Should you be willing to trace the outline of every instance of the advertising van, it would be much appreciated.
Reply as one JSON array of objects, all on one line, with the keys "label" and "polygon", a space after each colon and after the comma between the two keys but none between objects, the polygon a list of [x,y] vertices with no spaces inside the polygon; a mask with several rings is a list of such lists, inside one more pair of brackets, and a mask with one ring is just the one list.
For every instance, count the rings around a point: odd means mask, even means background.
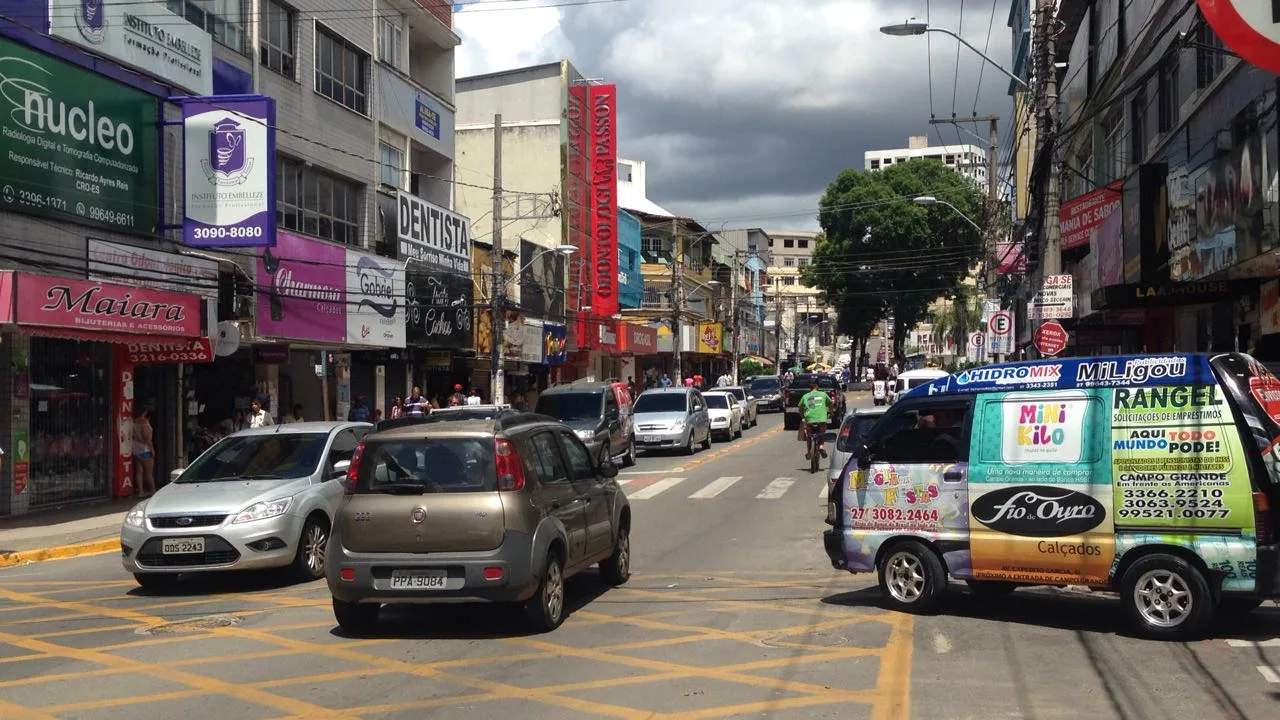
[{"label": "advertising van", "polygon": [[931,381],[900,398],[866,436],[830,494],[824,545],[834,567],[856,573],[876,572],[888,605],[907,612],[926,613],[940,609],[950,578],[966,581],[977,593],[1000,596],[1022,585],[1080,586],[1118,592],[1124,612],[1139,633],[1151,638],[1179,639],[1197,636],[1216,613],[1244,614],[1280,594],[1280,547],[1274,533],[1280,513],[1280,381],[1249,355],[1230,353],[1215,355],[1180,354],[1044,360],[978,367]]}]

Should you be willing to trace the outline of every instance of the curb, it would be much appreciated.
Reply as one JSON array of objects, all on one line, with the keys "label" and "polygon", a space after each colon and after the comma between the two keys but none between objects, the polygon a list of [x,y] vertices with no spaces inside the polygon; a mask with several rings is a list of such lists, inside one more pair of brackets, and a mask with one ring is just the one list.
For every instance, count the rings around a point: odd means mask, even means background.
[{"label": "curb", "polygon": [[120,543],[118,538],[107,539],[81,543],[19,551],[6,552],[0,551],[0,568],[11,567],[21,565],[88,555],[120,551]]}]

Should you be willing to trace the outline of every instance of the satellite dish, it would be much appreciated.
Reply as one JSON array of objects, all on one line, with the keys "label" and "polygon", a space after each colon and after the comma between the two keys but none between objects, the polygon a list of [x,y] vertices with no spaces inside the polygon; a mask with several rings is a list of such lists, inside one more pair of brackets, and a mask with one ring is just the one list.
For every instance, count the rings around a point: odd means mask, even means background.
[{"label": "satellite dish", "polygon": [[240,331],[239,324],[233,321],[223,321],[218,324],[218,334],[214,350],[215,356],[222,357],[231,355],[239,349],[240,345]]}]

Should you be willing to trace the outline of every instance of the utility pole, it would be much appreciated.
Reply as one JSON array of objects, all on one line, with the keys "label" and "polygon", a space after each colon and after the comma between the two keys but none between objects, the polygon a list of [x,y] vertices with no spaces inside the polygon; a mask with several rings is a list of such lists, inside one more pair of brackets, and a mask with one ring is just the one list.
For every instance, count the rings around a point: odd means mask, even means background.
[{"label": "utility pole", "polygon": [[782,303],[780,278],[774,278],[775,325],[775,369],[780,376],[782,373],[781,365],[782,343],[781,329],[782,315]]},{"label": "utility pole", "polygon": [[673,382],[676,387],[682,386],[682,321],[683,299],[683,283],[682,278],[684,257],[682,244],[679,232],[679,220],[673,217],[671,221],[671,229],[673,245],[673,281],[672,292],[673,320],[672,324],[673,336]]},{"label": "utility pole", "polygon": [[732,323],[731,350],[731,360],[732,366],[731,375],[734,386],[739,383],[739,350],[740,328],[740,315],[738,311],[737,300],[738,257],[741,251],[735,250],[730,275],[730,291],[729,316]]},{"label": "utility pole", "polygon": [[1056,0],[1039,0],[1036,13],[1036,31],[1033,37],[1033,43],[1040,53],[1041,61],[1038,68],[1041,121],[1037,130],[1037,160],[1041,155],[1041,148],[1047,146],[1048,163],[1043,215],[1044,233],[1044,250],[1041,261],[1044,276],[1061,274],[1059,202],[1059,189],[1055,148],[1058,117],[1058,94],[1056,72],[1056,44],[1051,31],[1057,4]]},{"label": "utility pole", "polygon": [[505,285],[502,268],[503,256],[502,225],[502,114],[494,114],[494,129],[493,174],[494,180],[492,204],[492,279],[490,291],[492,327],[491,338],[491,403],[502,404],[504,396],[503,350],[505,330],[505,318],[504,307]]},{"label": "utility pole", "polygon": [[987,299],[997,299],[997,242],[995,218],[998,206],[998,127],[999,115],[980,116],[965,118],[931,119],[929,124],[955,124],[989,122],[989,146],[987,154],[988,166],[988,206],[985,243],[984,282]]}]

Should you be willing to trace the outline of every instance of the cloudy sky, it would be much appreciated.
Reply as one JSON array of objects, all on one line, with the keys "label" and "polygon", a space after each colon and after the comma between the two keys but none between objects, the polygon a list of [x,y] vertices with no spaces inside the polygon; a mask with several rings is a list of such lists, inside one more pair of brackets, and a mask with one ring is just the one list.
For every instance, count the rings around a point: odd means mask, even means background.
[{"label": "cloudy sky", "polygon": [[968,130],[987,136],[987,126],[929,126],[931,73],[933,113],[940,118],[989,114],[1012,115],[1007,78],[968,50],[949,37],[935,32],[922,37],[888,37],[877,32],[881,25],[928,17],[932,26],[955,31],[1006,67],[1010,66],[1009,0],[468,0],[454,18],[462,40],[456,70],[459,77],[569,58],[585,75],[619,85],[619,154],[648,163],[648,197],[671,211],[696,218],[709,227],[816,228],[816,202],[828,183],[845,166],[861,167],[864,150],[905,147],[908,134],[929,134],[932,144],[971,142]]}]

